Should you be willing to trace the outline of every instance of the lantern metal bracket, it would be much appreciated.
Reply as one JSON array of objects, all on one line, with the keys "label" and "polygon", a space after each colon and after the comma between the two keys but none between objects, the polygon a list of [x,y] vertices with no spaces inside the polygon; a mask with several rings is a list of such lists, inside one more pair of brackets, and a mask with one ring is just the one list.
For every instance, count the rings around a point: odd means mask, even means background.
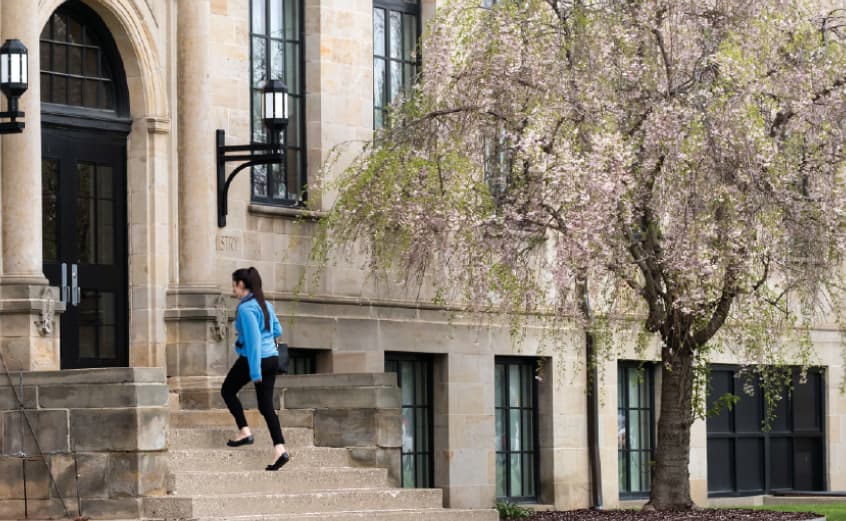
[{"label": "lantern metal bracket", "polygon": [[[271,142],[267,144],[255,143],[248,145],[225,145],[225,130],[218,129],[216,133],[217,163],[218,226],[222,228],[226,226],[226,217],[228,213],[228,193],[230,186],[236,175],[248,167],[261,165],[284,164],[284,147],[278,138],[280,132],[270,132]],[[225,172],[225,165],[230,162],[242,162],[226,177]]]},{"label": "lantern metal bracket", "polygon": [[25,127],[25,123],[17,120],[17,118],[22,118],[26,115],[22,112],[16,111],[7,111],[3,112],[0,112],[0,119],[10,118],[11,121],[0,123],[0,134],[21,133]]}]

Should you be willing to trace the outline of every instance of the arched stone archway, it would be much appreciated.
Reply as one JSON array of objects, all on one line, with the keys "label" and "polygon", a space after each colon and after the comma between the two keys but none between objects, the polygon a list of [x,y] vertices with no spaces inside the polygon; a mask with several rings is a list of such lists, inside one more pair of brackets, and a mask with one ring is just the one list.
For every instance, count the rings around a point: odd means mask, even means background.
[{"label": "arched stone archway", "polygon": [[[132,124],[127,141],[126,167],[127,179],[128,294],[129,320],[128,343],[128,362],[130,366],[165,366],[165,340],[164,314],[166,291],[169,281],[171,248],[170,225],[172,215],[170,168],[171,117],[166,88],[166,66],[159,57],[165,55],[159,47],[163,30],[144,2],[132,0],[80,0],[84,5],[94,11],[102,20],[113,38],[125,70]],[[38,14],[41,28],[66,0],[40,0]]]}]

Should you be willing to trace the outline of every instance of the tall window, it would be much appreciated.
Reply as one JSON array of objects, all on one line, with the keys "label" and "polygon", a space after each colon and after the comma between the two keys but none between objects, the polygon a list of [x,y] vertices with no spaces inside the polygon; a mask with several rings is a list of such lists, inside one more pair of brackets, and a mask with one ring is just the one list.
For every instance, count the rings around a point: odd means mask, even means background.
[{"label": "tall window", "polygon": [[824,373],[819,370],[809,370],[806,381],[802,384],[798,369],[793,370],[792,380],[793,390],[781,389],[782,398],[776,408],[768,431],[763,429],[766,407],[763,390],[758,380],[741,376],[739,367],[723,367],[711,368],[708,391],[708,406],[713,407],[721,397],[730,394],[740,398],[731,410],[723,406],[718,414],[707,418],[708,488],[710,496],[736,496],[765,494],[775,491],[799,490],[806,491],[825,490],[825,392]]},{"label": "tall window", "polygon": [[391,102],[404,90],[413,84],[417,76],[418,65],[417,44],[419,34],[420,0],[375,0],[373,14],[374,84],[374,128],[383,128],[387,123],[387,109]]},{"label": "tall window", "polygon": [[263,165],[252,167],[252,200],[257,202],[284,205],[299,205],[305,200],[306,169],[305,154],[303,47],[302,27],[303,23],[302,0],[251,0],[251,110],[252,141],[263,143],[268,141],[262,121],[261,91],[268,80],[279,79],[284,80],[289,89],[289,123],[284,137],[286,145],[286,160],[284,165]]},{"label": "tall window", "polygon": [[621,363],[618,368],[618,458],[619,488],[621,497],[644,496],[651,490],[651,464],[654,448],[654,408],[653,375],[650,366],[642,366],[638,363]]},{"label": "tall window", "polygon": [[433,427],[432,394],[432,364],[430,356],[401,353],[386,353],[385,370],[396,373],[402,397],[402,447],[401,451],[402,465],[402,486],[408,488],[428,488],[433,486]]},{"label": "tall window", "polygon": [[496,489],[497,497],[521,501],[530,501],[536,499],[538,478],[537,422],[537,382],[535,378],[536,361],[532,359],[504,358],[497,357],[495,366],[496,432]]}]

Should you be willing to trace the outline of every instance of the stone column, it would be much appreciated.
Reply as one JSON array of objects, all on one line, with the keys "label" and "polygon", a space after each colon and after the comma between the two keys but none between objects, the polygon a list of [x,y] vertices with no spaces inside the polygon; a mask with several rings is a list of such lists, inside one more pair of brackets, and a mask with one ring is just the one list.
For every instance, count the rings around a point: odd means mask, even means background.
[{"label": "stone column", "polygon": [[435,385],[445,391],[435,396],[435,446],[444,448],[435,450],[435,486],[444,490],[444,504],[450,508],[488,508],[495,503],[495,420],[494,357],[492,353],[448,353],[445,364],[437,364],[435,368]]},{"label": "stone column", "polygon": [[212,95],[209,60],[210,46],[210,0],[180,0],[178,4],[178,83],[179,229],[179,286],[184,287],[213,287],[215,278],[215,254],[214,241],[216,234],[216,158],[214,128],[211,117]]},{"label": "stone column", "polygon": [[22,134],[7,134],[2,137],[2,250],[3,274],[0,286],[0,313],[3,317],[0,341],[0,348],[10,369],[26,370],[41,369],[57,369],[59,365],[58,321],[53,314],[60,305],[55,301],[57,293],[47,285],[42,266],[41,141],[40,86],[39,24],[31,0],[4,0],[1,24],[2,39],[18,38],[28,49],[28,91],[19,99],[19,110],[25,113],[25,128]]},{"label": "stone column", "polygon": [[215,284],[216,270],[216,251],[214,245],[217,234],[216,201],[216,158],[214,124],[211,116],[212,98],[210,55],[213,42],[210,36],[210,0],[179,0],[177,17],[179,212],[179,255],[178,284],[168,293],[168,308],[165,315],[168,327],[167,365],[172,388],[180,390],[182,377],[189,377],[193,385],[203,385],[203,377],[225,374],[227,369],[225,340],[227,320],[226,313],[228,303],[222,299],[220,288]]}]

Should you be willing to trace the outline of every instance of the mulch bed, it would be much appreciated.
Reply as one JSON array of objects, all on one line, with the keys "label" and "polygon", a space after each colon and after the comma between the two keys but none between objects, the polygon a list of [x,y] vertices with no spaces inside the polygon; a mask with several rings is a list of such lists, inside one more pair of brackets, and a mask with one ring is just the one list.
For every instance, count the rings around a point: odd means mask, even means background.
[{"label": "mulch bed", "polygon": [[728,509],[702,509],[693,511],[671,512],[645,512],[634,510],[609,510],[605,511],[583,510],[556,512],[542,512],[526,518],[522,521],[797,521],[815,519],[823,516],[809,513],[780,512],[760,510]]}]

